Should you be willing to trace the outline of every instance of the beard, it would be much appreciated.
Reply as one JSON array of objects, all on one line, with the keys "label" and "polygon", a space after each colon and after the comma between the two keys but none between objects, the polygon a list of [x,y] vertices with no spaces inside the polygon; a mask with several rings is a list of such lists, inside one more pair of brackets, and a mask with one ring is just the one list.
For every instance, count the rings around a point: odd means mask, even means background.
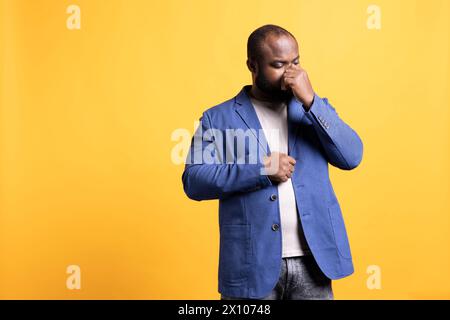
[{"label": "beard", "polygon": [[255,80],[255,84],[258,88],[261,91],[265,94],[272,99],[276,101],[285,101],[291,98],[292,96],[292,91],[290,87],[289,87],[285,90],[281,90],[281,85],[275,85],[273,84],[269,81],[268,80],[263,73],[259,73]]}]

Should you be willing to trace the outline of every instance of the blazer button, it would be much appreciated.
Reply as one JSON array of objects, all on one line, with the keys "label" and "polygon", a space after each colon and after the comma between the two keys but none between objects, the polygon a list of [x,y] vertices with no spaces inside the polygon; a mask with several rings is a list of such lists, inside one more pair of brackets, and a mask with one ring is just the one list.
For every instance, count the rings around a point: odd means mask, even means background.
[{"label": "blazer button", "polygon": [[270,197],[270,200],[273,201],[277,200],[277,195],[276,194],[272,194]]},{"label": "blazer button", "polygon": [[279,229],[279,225],[277,224],[273,224],[272,227],[273,232],[274,231],[278,231]]}]

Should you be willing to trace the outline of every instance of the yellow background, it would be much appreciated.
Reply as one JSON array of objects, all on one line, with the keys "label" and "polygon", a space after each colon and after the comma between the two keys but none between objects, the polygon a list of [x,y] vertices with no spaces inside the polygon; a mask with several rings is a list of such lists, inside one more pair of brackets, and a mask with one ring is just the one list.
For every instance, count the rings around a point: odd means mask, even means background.
[{"label": "yellow background", "polygon": [[[202,111],[234,96],[252,78],[246,66],[246,42],[251,31],[266,23],[278,24],[295,35],[300,45],[301,64],[307,70],[314,88],[320,96],[328,98],[341,117],[357,131],[364,143],[364,159],[357,169],[347,172],[331,167],[331,178],[345,217],[355,264],[355,275],[333,282],[336,299],[450,299],[449,134],[449,78],[450,0],[256,1],[231,0],[179,1],[67,1],[1,0],[0,16],[0,298],[43,299],[217,299],[218,231],[218,201],[194,202],[184,195],[181,182],[182,166],[171,162],[171,150],[178,142],[170,140],[173,130],[185,128],[191,132]],[[66,267],[72,263],[81,267],[81,290],[67,290],[66,285]],[[368,6],[373,3],[381,7],[382,30],[369,30],[366,26]],[[68,30],[66,9],[72,3],[81,8],[81,30]],[[381,290],[369,290],[366,285],[368,265],[381,266]]]}]

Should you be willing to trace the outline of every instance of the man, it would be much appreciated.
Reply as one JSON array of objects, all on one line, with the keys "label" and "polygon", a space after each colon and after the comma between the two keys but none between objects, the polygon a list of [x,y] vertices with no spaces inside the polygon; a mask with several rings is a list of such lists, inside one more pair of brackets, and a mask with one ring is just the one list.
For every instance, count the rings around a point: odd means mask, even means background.
[{"label": "man", "polygon": [[[363,144],[357,133],[342,120],[326,98],[321,98],[314,92],[306,72],[300,65],[297,40],[286,30],[276,25],[265,25],[255,30],[249,37],[247,45],[247,65],[252,74],[252,85],[243,87],[237,96],[205,111],[200,119],[200,125],[193,138],[190,151],[182,178],[184,190],[188,197],[195,200],[219,199],[219,216],[220,240],[218,289],[223,299],[334,299],[331,280],[342,278],[354,273],[352,258],[341,210],[329,178],[328,163],[343,170],[350,170],[358,166],[362,160]],[[250,161],[256,151],[246,141],[256,138],[258,147],[264,146],[257,162]],[[240,154],[235,155],[235,137],[241,138]],[[242,139],[242,134],[229,135],[231,129],[246,133]]]}]

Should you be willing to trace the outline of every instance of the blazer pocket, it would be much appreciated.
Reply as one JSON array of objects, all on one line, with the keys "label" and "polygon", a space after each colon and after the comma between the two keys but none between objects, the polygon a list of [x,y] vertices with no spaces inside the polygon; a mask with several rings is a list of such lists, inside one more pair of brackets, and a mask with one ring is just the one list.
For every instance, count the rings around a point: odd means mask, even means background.
[{"label": "blazer pocket", "polygon": [[219,277],[225,281],[230,282],[238,282],[247,279],[250,264],[251,246],[251,226],[247,224],[231,224],[227,225],[222,225],[220,229],[220,241],[219,264]]},{"label": "blazer pocket", "polygon": [[332,205],[328,207],[328,211],[333,231],[333,234],[338,252],[343,258],[350,259],[352,258],[351,253],[350,247],[346,230],[345,225],[340,207],[337,202]]}]

